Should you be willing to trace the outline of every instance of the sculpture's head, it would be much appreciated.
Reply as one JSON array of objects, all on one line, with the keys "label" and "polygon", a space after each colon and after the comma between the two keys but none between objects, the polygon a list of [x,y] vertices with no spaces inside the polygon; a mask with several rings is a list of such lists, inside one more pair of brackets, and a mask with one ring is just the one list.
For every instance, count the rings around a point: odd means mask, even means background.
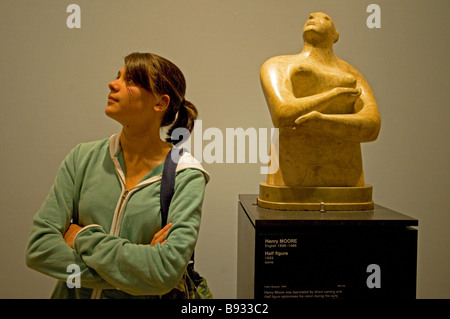
[{"label": "sculpture's head", "polygon": [[326,14],[321,12],[311,13],[305,24],[303,30],[303,38],[305,42],[315,45],[321,43],[332,45],[333,43],[337,42],[339,38],[339,34],[331,18]]}]

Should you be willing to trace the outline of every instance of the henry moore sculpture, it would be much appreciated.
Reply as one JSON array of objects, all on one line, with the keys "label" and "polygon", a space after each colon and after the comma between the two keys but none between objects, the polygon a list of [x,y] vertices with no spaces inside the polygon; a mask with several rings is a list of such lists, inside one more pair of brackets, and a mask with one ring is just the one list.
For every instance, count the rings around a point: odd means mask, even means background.
[{"label": "henry moore sculpture", "polygon": [[260,75],[262,87],[274,126],[279,129],[279,146],[271,148],[271,161],[278,161],[278,172],[268,174],[266,182],[261,182],[258,205],[267,208],[289,210],[366,210],[373,208],[372,186],[365,184],[360,143],[376,140],[379,132],[381,121],[376,101],[368,84],[360,72],[334,54],[333,44],[339,39],[339,35],[330,17],[326,13],[317,12],[310,15],[303,28],[304,47],[300,54],[273,57],[263,64]]}]

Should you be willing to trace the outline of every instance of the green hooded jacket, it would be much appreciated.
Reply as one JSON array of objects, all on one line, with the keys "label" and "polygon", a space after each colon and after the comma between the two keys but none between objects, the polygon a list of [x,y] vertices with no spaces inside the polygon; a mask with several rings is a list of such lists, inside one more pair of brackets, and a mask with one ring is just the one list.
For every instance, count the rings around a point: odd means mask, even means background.
[{"label": "green hooded jacket", "polygon": [[[160,185],[164,162],[154,168],[133,188],[127,191],[125,187],[124,163],[119,141],[120,134],[116,134],[109,139],[79,144],[69,153],[60,166],[53,186],[39,211],[35,214],[26,253],[26,263],[31,268],[59,280],[51,298],[156,298],[168,292],[179,283],[192,254],[198,237],[205,188],[210,176],[187,151],[181,157],[176,170],[175,191],[170,206],[167,223],[173,223],[168,235],[166,243],[149,246],[154,234],[161,229]],[[79,212],[79,225],[84,228],[75,236],[74,249],[66,244],[63,237],[71,222],[74,212]]]}]

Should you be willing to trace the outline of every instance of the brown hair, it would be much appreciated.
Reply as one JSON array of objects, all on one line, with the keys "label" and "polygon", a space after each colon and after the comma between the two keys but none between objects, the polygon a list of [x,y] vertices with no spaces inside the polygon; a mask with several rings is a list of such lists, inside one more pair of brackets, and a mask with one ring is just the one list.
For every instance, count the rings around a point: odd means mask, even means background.
[{"label": "brown hair", "polygon": [[183,74],[179,68],[172,62],[160,56],[150,53],[142,53],[134,52],[125,57],[126,79],[131,80],[136,84],[154,94],[162,95],[167,94],[170,98],[170,103],[165,113],[161,126],[170,126],[167,135],[166,141],[173,143],[178,142],[177,140],[172,140],[172,133],[176,128],[183,127],[187,129],[191,132],[194,126],[194,120],[197,118],[198,112],[195,106],[184,98],[186,89],[186,82]]}]

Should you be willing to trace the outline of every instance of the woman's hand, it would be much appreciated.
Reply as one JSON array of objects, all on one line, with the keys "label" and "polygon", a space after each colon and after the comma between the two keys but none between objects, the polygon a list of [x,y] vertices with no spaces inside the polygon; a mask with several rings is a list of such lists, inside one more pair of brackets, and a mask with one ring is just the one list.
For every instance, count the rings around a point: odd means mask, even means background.
[{"label": "woman's hand", "polygon": [[152,240],[150,245],[153,246],[158,243],[161,244],[165,243],[167,241],[166,238],[167,235],[172,225],[172,223],[170,223],[168,224],[158,232],[155,234]]},{"label": "woman's hand", "polygon": [[74,240],[76,235],[82,228],[82,227],[76,224],[70,224],[70,225],[65,234],[64,235],[64,241],[72,248],[74,248]]}]

